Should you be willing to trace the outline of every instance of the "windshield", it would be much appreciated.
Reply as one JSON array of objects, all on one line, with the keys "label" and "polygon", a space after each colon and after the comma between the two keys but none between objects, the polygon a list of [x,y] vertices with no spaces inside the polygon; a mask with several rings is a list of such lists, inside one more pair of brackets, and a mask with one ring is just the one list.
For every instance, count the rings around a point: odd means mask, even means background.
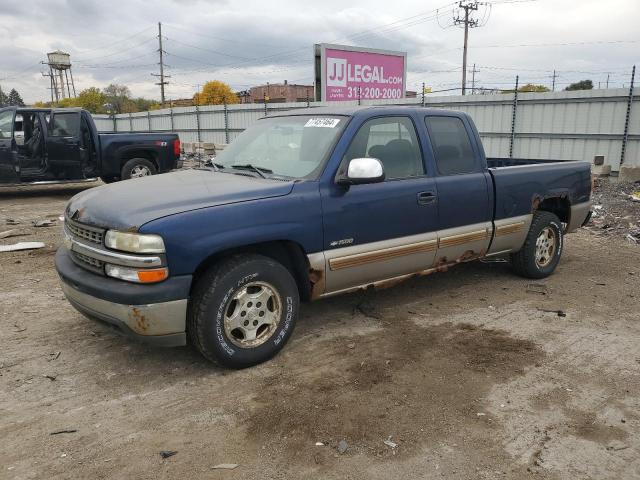
[{"label": "windshield", "polygon": [[272,175],[293,178],[315,178],[318,174],[326,155],[346,123],[346,117],[305,115],[301,116],[277,117],[262,119],[239,135],[226,149],[215,158],[215,163],[225,168],[244,167],[250,166],[266,173],[267,177]]}]

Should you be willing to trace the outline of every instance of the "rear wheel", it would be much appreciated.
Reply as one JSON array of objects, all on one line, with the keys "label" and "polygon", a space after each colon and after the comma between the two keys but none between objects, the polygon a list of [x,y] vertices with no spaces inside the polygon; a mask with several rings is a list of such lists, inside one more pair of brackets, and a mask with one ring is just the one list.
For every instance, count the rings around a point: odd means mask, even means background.
[{"label": "rear wheel", "polygon": [[562,225],[559,219],[555,214],[544,211],[535,212],[531,226],[522,249],[511,256],[512,266],[516,273],[527,278],[543,278],[549,276],[555,269],[560,261],[563,245]]},{"label": "rear wheel", "polygon": [[134,158],[127,161],[122,168],[121,176],[122,180],[147,176],[154,175],[157,173],[157,169],[151,161],[143,158]]},{"label": "rear wheel", "polygon": [[277,354],[287,342],[294,328],[298,313],[299,297],[296,283],[290,272],[282,265],[267,257],[253,254],[233,257],[213,267],[203,275],[196,285],[189,306],[187,330],[192,344],[209,360],[234,368],[243,368],[263,362]]}]

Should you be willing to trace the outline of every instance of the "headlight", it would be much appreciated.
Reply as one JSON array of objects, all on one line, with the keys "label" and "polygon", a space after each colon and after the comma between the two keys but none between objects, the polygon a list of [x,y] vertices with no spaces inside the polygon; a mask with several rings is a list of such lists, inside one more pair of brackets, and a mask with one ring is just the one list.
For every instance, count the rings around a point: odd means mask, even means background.
[{"label": "headlight", "polygon": [[168,278],[168,268],[146,269],[137,269],[109,264],[105,264],[105,272],[107,276],[131,282],[140,283],[155,283],[160,282]]},{"label": "headlight", "polygon": [[165,248],[163,240],[159,235],[151,235],[123,232],[112,230],[106,232],[105,243],[106,247],[117,250],[135,253],[165,253]]}]

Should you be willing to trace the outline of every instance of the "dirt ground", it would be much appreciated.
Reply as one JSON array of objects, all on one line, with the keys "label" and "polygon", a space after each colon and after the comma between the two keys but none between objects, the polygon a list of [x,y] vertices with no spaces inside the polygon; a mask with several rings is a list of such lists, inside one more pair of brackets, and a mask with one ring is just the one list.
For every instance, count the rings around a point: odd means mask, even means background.
[{"label": "dirt ground", "polygon": [[[36,229],[31,221],[58,218],[68,198],[85,187],[61,187],[0,191],[0,230],[19,229],[26,236],[0,240],[0,244],[28,241],[45,241],[47,248],[28,252],[0,253],[0,479],[73,478],[344,479],[496,479],[535,479],[640,479],[640,248],[619,236],[602,236],[593,228],[569,236],[558,272],[539,283],[514,276],[505,263],[471,263],[383,291],[353,294],[304,305],[293,338],[282,353],[269,363],[241,371],[227,371],[206,362],[190,348],[156,349],[123,339],[82,317],[64,300],[53,265],[53,255],[60,242],[60,224]],[[239,464],[234,470],[212,469],[219,464]],[[164,460],[160,451],[178,452]],[[19,226],[5,225],[7,219],[19,221]]]}]

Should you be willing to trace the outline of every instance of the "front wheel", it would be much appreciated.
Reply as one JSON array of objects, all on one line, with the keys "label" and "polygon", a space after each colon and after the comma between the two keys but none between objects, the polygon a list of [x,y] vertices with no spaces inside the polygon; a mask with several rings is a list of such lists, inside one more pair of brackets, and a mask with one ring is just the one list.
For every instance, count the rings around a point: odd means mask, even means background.
[{"label": "front wheel", "polygon": [[127,161],[124,165],[121,172],[121,179],[125,180],[147,176],[154,175],[157,173],[157,169],[151,161],[143,158],[134,158]]},{"label": "front wheel", "polygon": [[235,256],[211,268],[197,283],[189,304],[187,328],[191,342],[205,358],[228,367],[242,368],[258,364],[271,358],[281,350],[291,336],[298,315],[299,295],[296,283],[290,272],[279,263],[265,256],[251,254]]},{"label": "front wheel", "polygon": [[511,255],[512,267],[517,274],[528,278],[544,278],[552,274],[559,263],[563,247],[562,225],[559,219],[555,214],[544,211],[534,212],[532,223],[524,244],[521,250]]}]

